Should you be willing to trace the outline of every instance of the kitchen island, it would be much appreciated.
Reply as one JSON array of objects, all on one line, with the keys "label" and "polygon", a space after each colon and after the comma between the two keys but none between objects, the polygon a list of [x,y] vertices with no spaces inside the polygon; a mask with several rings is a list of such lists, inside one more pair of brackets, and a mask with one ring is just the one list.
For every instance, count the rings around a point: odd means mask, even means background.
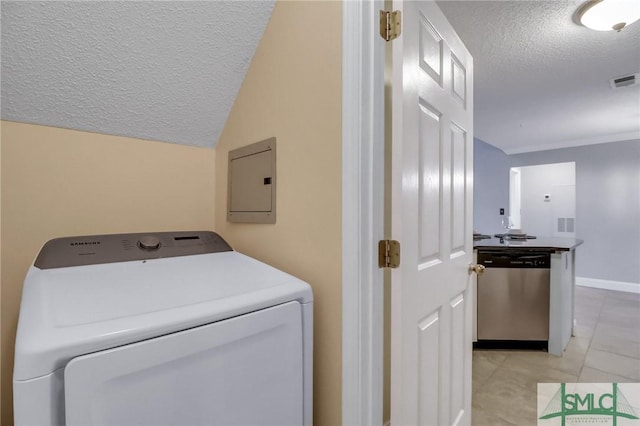
[{"label": "kitchen island", "polygon": [[[478,251],[481,255],[480,258],[486,258],[485,254],[489,254],[499,257],[518,255],[510,261],[515,267],[533,271],[537,268],[544,268],[549,270],[548,279],[548,300],[548,352],[554,355],[561,356],[573,333],[575,271],[575,249],[584,242],[578,239],[568,238],[545,238],[525,239],[492,238],[474,241],[474,259],[478,264]],[[509,293],[518,294],[517,287],[523,288],[521,283],[516,282],[510,287],[505,288],[503,283],[494,288],[500,288]],[[531,259],[538,258],[540,254],[547,254],[546,259],[542,265]],[[528,300],[521,299],[516,303],[524,304],[523,315],[527,308]],[[502,299],[504,304],[504,294],[495,294],[496,303]],[[505,324],[522,318],[504,318]],[[484,280],[483,285],[489,278],[479,278],[479,282]],[[546,306],[542,306],[545,310],[543,319],[546,319]],[[510,307],[506,310],[515,311],[516,307]],[[532,289],[528,283],[524,288]],[[495,311],[499,306],[491,306]],[[509,340],[519,340],[510,336]],[[531,301],[531,303],[540,303],[540,297],[537,302]],[[498,271],[495,266],[491,271]],[[491,261],[486,264],[489,268]],[[476,297],[478,292],[476,287]]]},{"label": "kitchen island", "polygon": [[572,251],[577,247],[583,243],[583,240],[571,238],[543,238],[523,239],[493,238],[474,241],[474,249],[503,249],[507,250],[514,249],[523,249],[539,251],[552,252]]}]

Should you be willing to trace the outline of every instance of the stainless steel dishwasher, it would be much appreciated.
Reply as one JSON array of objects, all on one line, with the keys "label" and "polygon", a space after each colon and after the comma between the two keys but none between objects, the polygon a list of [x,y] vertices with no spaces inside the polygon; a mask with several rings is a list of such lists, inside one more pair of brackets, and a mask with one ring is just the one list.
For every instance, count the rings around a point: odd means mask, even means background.
[{"label": "stainless steel dishwasher", "polygon": [[478,341],[549,341],[550,254],[533,251],[511,250],[478,250],[477,262],[485,267],[484,273],[477,278],[477,324]]}]

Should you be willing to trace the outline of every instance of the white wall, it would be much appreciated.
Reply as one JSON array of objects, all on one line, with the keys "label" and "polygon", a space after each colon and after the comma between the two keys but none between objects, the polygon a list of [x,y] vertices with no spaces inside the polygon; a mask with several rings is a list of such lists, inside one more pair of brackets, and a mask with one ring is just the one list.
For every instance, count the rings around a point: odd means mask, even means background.
[{"label": "white wall", "polygon": [[[521,175],[521,229],[526,233],[540,237],[553,237],[558,236],[575,237],[575,233],[563,235],[557,233],[557,216],[575,218],[575,162],[531,166],[519,168]],[[546,194],[550,197],[545,198]]]},{"label": "white wall", "polygon": [[576,250],[576,275],[580,277],[606,281],[625,282],[640,287],[640,139],[634,140],[520,154],[508,156],[513,167],[549,163],[574,161],[576,165],[576,218],[577,238],[584,240],[584,244]]},{"label": "white wall", "polygon": [[521,168],[511,168],[509,175],[509,224],[514,228],[521,229]]}]

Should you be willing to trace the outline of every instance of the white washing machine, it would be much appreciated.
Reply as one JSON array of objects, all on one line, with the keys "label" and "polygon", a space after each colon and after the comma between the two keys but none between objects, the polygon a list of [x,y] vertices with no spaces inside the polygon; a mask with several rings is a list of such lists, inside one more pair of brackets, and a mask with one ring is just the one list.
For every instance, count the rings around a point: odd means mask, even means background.
[{"label": "white washing machine", "polygon": [[17,333],[13,387],[15,424],[20,425],[312,425],[312,341],[313,297],[309,285],[281,271],[232,250],[222,238],[213,232],[175,232],[171,233],[106,235],[55,239],[45,244],[26,275]]}]

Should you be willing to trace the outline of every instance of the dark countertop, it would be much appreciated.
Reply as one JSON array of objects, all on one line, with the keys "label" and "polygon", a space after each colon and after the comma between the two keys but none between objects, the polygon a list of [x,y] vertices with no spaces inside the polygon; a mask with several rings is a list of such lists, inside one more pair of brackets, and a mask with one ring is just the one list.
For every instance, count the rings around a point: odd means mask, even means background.
[{"label": "dark countertop", "polygon": [[502,243],[499,238],[491,237],[493,238],[474,241],[474,249],[529,249],[539,251],[568,251],[574,249],[583,243],[583,240],[571,238],[541,238],[522,240],[512,240],[504,239]]}]

